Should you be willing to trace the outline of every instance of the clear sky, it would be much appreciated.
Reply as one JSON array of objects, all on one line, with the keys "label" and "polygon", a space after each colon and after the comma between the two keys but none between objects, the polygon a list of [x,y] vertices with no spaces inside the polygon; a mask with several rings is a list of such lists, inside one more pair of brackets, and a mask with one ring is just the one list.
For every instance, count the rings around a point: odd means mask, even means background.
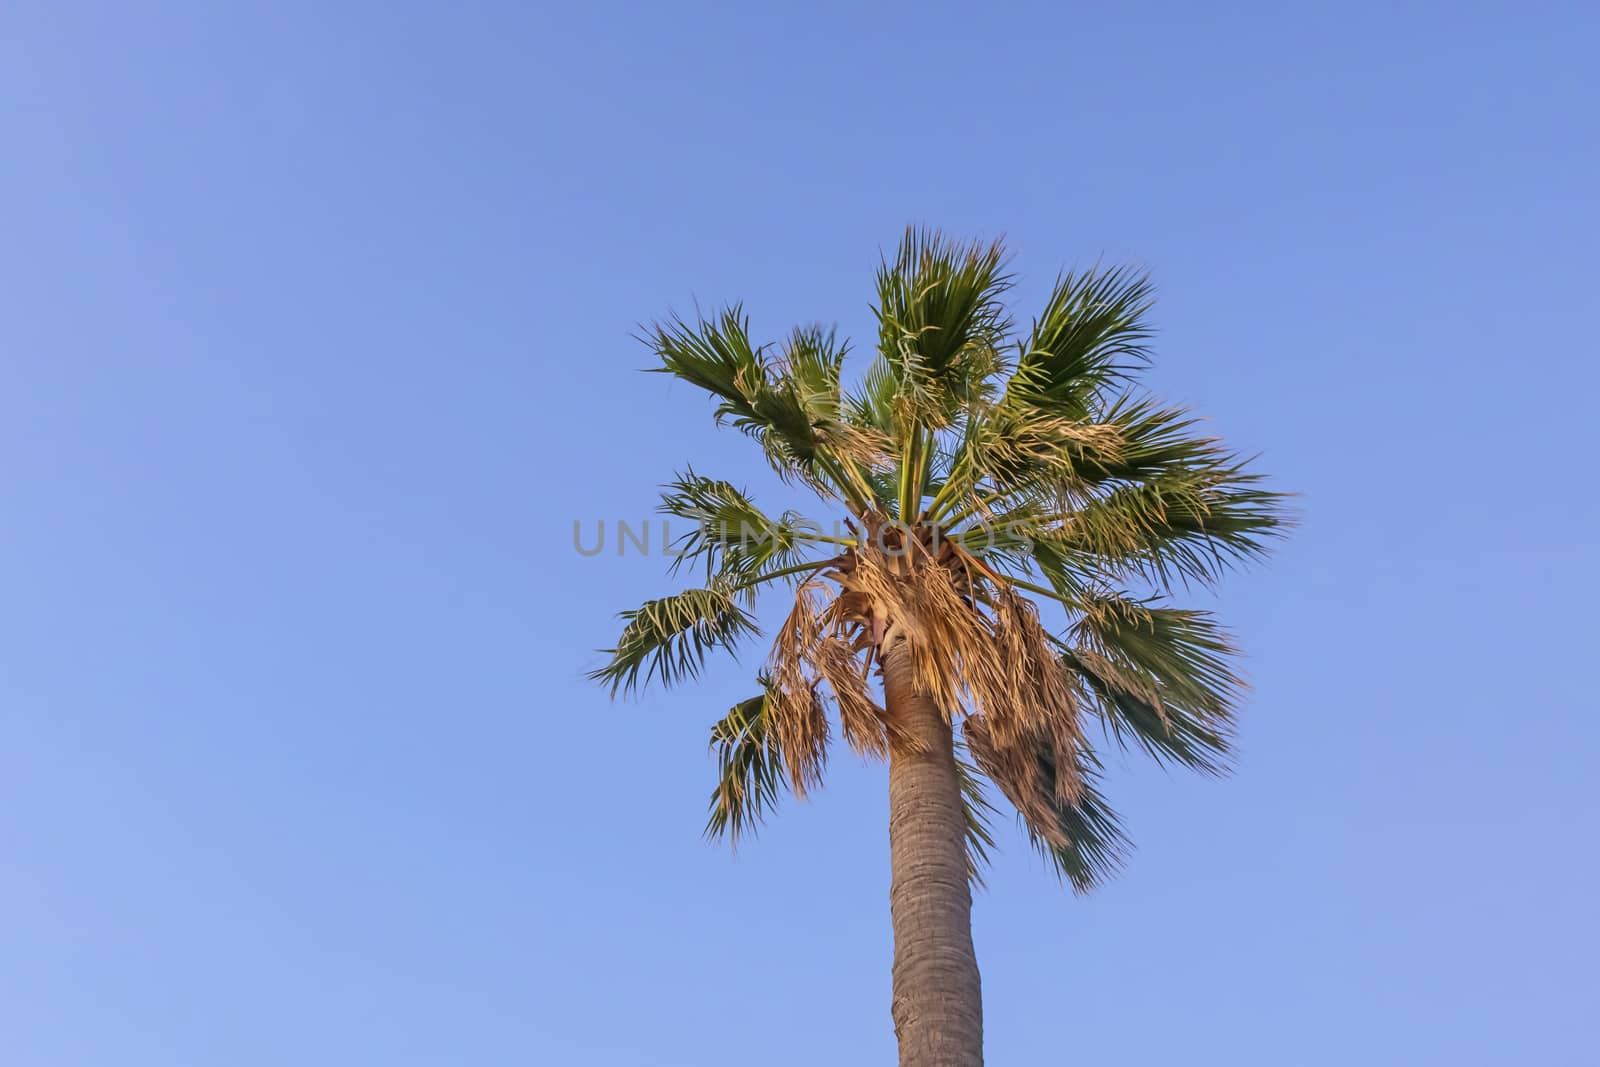
[{"label": "clear sky", "polygon": [[763,490],[771,483],[748,443],[713,431],[704,398],[653,374],[630,335],[641,319],[742,297],[763,331],[821,318],[866,339],[872,267],[908,221],[1013,239],[1024,318],[1061,264],[1142,260],[1162,287],[1156,391],[1196,406],[1302,499],[1303,527],[1271,566],[1239,576],[1216,601],[1251,653],[1238,773],[1215,782],[1118,762],[1111,787],[1139,847],[1125,875],[1085,900],[1058,888],[1012,826],[975,915],[991,1063],[1394,1064],[1599,1063],[1595,652],[1596,132],[1599,19],[1589,5],[1487,3],[907,5],[170,4],[12,1],[0,13],[0,1058],[14,1067],[891,1063],[885,776],[839,752],[826,793],[782,811],[738,856],[699,839],[712,772],[706,728],[749,689],[757,654],[714,668],[699,687],[614,704],[582,678],[617,632],[612,613],[672,587],[658,558],[576,555],[571,522],[649,516],[654,485],[687,461]]}]

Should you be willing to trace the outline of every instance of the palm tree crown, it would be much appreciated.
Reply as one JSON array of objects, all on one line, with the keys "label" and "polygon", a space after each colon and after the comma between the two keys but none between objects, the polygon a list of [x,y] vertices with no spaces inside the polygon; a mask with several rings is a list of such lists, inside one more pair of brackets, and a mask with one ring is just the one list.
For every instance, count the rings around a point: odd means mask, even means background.
[{"label": "palm tree crown", "polygon": [[1151,288],[1147,275],[1121,267],[1063,273],[1029,330],[1017,330],[1003,302],[1012,284],[1001,243],[956,243],[930,231],[912,230],[877,273],[877,351],[855,388],[841,384],[847,346],[824,328],[797,328],[781,345],[756,345],[739,306],[692,322],[674,317],[650,327],[645,337],[664,371],[704,389],[716,400],[715,417],[755,439],[780,479],[805,485],[848,517],[829,531],[793,512],[771,518],[735,485],[687,470],[664,487],[661,512],[695,525],[676,545],[678,566],[705,573],[704,584],[624,612],[624,632],[594,677],[619,693],[653,679],[667,685],[696,676],[710,653],[759,635],[752,611],[757,592],[773,584],[793,589],[793,607],[776,635],[756,692],[711,728],[721,773],[712,796],[708,833],[736,837],[751,830],[784,790],[801,795],[820,784],[832,728],[860,753],[880,757],[918,742],[880,698],[873,671],[891,654],[903,655],[914,685],[958,728],[956,750],[973,878],[991,844],[986,777],[1016,809],[1032,841],[1077,890],[1086,890],[1118,867],[1128,843],[1099,790],[1098,736],[1207,773],[1225,769],[1240,683],[1232,642],[1210,613],[1171,605],[1174,588],[1214,582],[1232,565],[1259,555],[1284,526],[1283,498],[1184,410],[1139,393],[1134,377],[1149,362]]}]

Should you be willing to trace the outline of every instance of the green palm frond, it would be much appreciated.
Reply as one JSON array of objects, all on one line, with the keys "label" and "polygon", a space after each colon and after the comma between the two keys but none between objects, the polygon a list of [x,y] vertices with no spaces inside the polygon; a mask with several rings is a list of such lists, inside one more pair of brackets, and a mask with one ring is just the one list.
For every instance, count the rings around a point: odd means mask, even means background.
[{"label": "green palm frond", "polygon": [[750,419],[756,417],[749,392],[765,375],[763,353],[750,341],[748,317],[737,303],[711,318],[701,318],[692,324],[675,315],[655,324],[640,338],[654,350],[662,365],[651,370],[660,373],[669,373],[702,389],[721,401],[716,413],[719,423],[723,418]]},{"label": "green palm frond", "polygon": [[725,583],[686,591],[644,603],[639,608],[619,614],[626,624],[616,647],[606,651],[611,658],[604,666],[590,673],[590,678],[609,686],[613,695],[636,689],[642,669],[645,683],[657,678],[667,687],[682,679],[697,677],[711,651],[717,648],[732,650],[739,638],[761,632],[754,619],[735,602],[735,590]]},{"label": "green palm frond", "polygon": [[1235,707],[1246,685],[1231,669],[1237,653],[1230,638],[1209,612],[1171,607],[1126,597],[1101,595],[1086,601],[1084,613],[1072,630],[1069,643],[1063,646],[1063,662],[1080,676],[1110,733],[1120,744],[1135,744],[1156,758],[1216,774],[1226,769]]},{"label": "green palm frond", "polygon": [[[1100,578],[1139,576],[1165,588],[1193,580],[1210,585],[1234,565],[1260,558],[1291,523],[1284,508],[1289,495],[1265,489],[1262,477],[1215,439],[1194,434],[1195,421],[1186,411],[1124,398],[1112,404],[1103,422],[1077,425],[1072,433],[1054,440],[1028,425],[1040,417],[1032,412],[1016,423],[1002,413],[988,419],[984,431],[1004,443],[996,447],[969,444],[968,471],[988,468],[988,497],[952,516],[1004,531],[1003,545],[1032,555],[1038,570],[1060,593]],[[1010,532],[1020,526],[1025,537]]]},{"label": "green palm frond", "polygon": [[896,432],[895,401],[898,386],[894,365],[882,354],[875,355],[862,375],[859,387],[846,395],[845,408],[848,420],[857,425],[872,427],[891,439]]},{"label": "green palm frond", "polygon": [[756,579],[768,569],[785,567],[800,560],[813,542],[809,535],[811,527],[797,512],[787,512],[776,521],[760,510],[743,491],[726,481],[699,476],[690,468],[665,486],[658,511],[693,525],[672,540],[673,573],[690,562],[704,561],[708,576],[717,575],[754,595]]},{"label": "green palm frond", "polygon": [[841,373],[844,359],[848,353],[848,344],[839,340],[834,329],[818,325],[795,327],[783,351],[783,364],[800,405],[816,422],[840,421],[842,400]]},{"label": "green palm frond", "polygon": [[1148,275],[1129,266],[1065,273],[1059,278],[1043,311],[1022,347],[1007,390],[1007,400],[1045,409],[1064,417],[1080,420],[1094,415],[1102,392],[1127,379],[1150,361],[1148,343],[1154,332],[1145,319],[1155,299]]},{"label": "green palm frond", "polygon": [[1120,447],[1116,455],[1097,456],[1086,469],[1101,484],[1121,484],[1154,477],[1176,470],[1225,468],[1242,465],[1239,457],[1224,447],[1218,438],[1197,432],[1206,421],[1185,407],[1164,404],[1152,397],[1126,392],[1110,401],[1099,421],[1115,430]]},{"label": "green palm frond", "polygon": [[1058,511],[1106,480],[1106,463],[1120,457],[1121,441],[1119,428],[1099,423],[1065,419],[1040,408],[1008,403],[975,409],[965,421],[963,434],[952,454],[945,486],[935,501],[930,514],[951,521],[1018,506],[1050,505]]},{"label": "green palm frond", "polygon": [[780,355],[774,358],[750,340],[748,318],[737,304],[709,320],[703,318],[692,324],[675,316],[655,325],[645,338],[663,364],[654,370],[674,375],[706,390],[720,401],[714,415],[757,441],[775,472],[786,480],[800,479],[824,494],[853,500],[857,480],[846,468],[872,464],[885,445],[880,435],[843,420],[839,376],[845,352],[831,332],[816,328],[798,329]]},{"label": "green palm frond", "polygon": [[711,747],[717,754],[719,772],[717,785],[712,794],[706,832],[710,838],[727,837],[736,845],[742,836],[752,833],[776,802],[788,779],[783,756],[774,731],[770,730],[767,709],[771,693],[769,680],[762,676],[763,693],[734,705],[725,717],[712,727]]},{"label": "green palm frond", "polygon": [[1011,325],[1002,298],[1013,282],[1005,271],[1006,255],[1001,242],[954,243],[934,231],[909,228],[892,263],[886,260],[879,269],[877,314],[880,324],[879,350],[894,370],[902,416],[948,423],[960,405],[973,397],[1000,365],[999,350]]},{"label": "green palm frond", "polygon": [[1064,563],[1071,561],[1078,571],[1112,577],[1138,575],[1165,588],[1191,580],[1213,585],[1230,567],[1264,557],[1271,540],[1284,532],[1283,495],[1259,487],[1260,477],[1236,465],[1216,468],[1178,468],[1082,501],[1068,510],[1056,512],[1035,508],[1016,516],[1030,524],[1036,538]]},{"label": "green palm frond", "polygon": [[1057,539],[1037,536],[1038,526],[1031,526],[1032,536],[1027,539],[1027,565],[1042,575],[1057,597],[1068,603],[1075,603],[1098,578],[1091,561],[1063,545]]},{"label": "green palm frond", "polygon": [[820,454],[832,450],[849,450],[856,430],[840,421],[839,373],[844,350],[832,347],[832,337],[815,330],[797,330],[779,360],[763,365],[761,377],[753,380],[748,390],[751,414],[733,417],[734,426],[759,440],[771,463],[782,476],[794,470],[814,479]]}]

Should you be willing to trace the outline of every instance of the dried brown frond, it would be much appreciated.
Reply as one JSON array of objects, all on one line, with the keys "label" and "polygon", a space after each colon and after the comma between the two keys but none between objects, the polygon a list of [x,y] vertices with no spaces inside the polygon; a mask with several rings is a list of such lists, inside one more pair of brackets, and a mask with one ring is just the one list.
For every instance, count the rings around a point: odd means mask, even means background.
[{"label": "dried brown frond", "polygon": [[1055,807],[1076,805],[1083,785],[1074,760],[1061,761],[1055,772],[1045,777],[1040,761],[1041,751],[1075,753],[1082,743],[1079,705],[1072,678],[1060,665],[1032,604],[1005,587],[994,594],[992,633],[993,659],[1002,666],[998,671],[968,671],[967,683],[974,705],[963,728],[977,765],[998,784],[1041,838],[1058,846]]},{"label": "dried brown frond", "polygon": [[[1076,752],[1082,741],[1078,702],[1071,674],[1061,665],[1048,632],[1041,625],[1035,605],[1006,586],[996,596],[994,612],[997,644],[1001,647],[1008,674],[1016,684],[1006,695],[1007,699],[1024,701],[1025,712],[1016,716],[1014,741],[1023,745],[1041,732],[1048,735],[1056,751]],[[1076,803],[1081,782],[1071,771],[1057,776],[1056,785],[1057,798],[1064,804]],[[995,730],[997,742],[1005,743],[1012,738],[1002,738],[1000,729]]]},{"label": "dried brown frond", "polygon": [[842,637],[828,636],[820,641],[811,658],[820,681],[826,683],[834,698],[845,738],[858,753],[883,758],[888,755],[889,742],[884,711],[869,695],[866,669],[854,647]]},{"label": "dried brown frond", "polygon": [[1011,802],[1028,827],[1054,848],[1069,844],[1061,830],[1052,801],[1056,792],[1054,784],[1046,781],[1038,756],[1039,747],[1027,748],[1018,745],[1000,746],[995,741],[986,715],[968,715],[963,724],[963,733],[969,751],[978,767],[1002,792]]},{"label": "dried brown frond", "polygon": [[828,732],[826,709],[806,668],[811,652],[821,639],[826,590],[818,581],[808,581],[797,590],[795,604],[775,640],[769,669],[773,693],[768,714],[796,796],[804,796],[808,788],[819,783],[825,761]]},{"label": "dried brown frond", "polygon": [[[906,737],[870,694],[868,667],[874,652],[904,657],[914,691],[931,699],[953,723],[962,713],[983,718],[975,750],[1019,786],[1028,785],[1041,748],[1070,753],[1080,749],[1082,737],[1074,679],[1061,663],[1032,603],[1014,592],[1000,576],[950,542],[935,542],[930,531],[873,523],[864,548],[845,551],[821,577],[838,585],[837,594],[820,578],[801,584],[793,609],[774,642],[769,672],[773,681],[772,723],[796,791],[803,792],[820,773],[827,733],[826,700],[833,700],[847,741],[861,754],[883,757]],[[1077,802],[1081,783],[1069,759],[1050,780],[1050,799],[1065,806]],[[1019,795],[1037,797],[1038,789],[1022,789]]]},{"label": "dried brown frond", "polygon": [[[1043,741],[1063,751],[1076,751],[1081,739],[1077,700],[1070,674],[1062,667],[1032,603],[1014,593],[996,574],[947,541],[936,550],[918,540],[880,543],[900,553],[899,557],[867,548],[828,575],[845,588],[834,609],[878,639],[873,643],[909,658],[912,685],[953,719],[964,710],[985,717],[984,737],[992,760],[1015,764],[1015,774],[1023,774]],[[1070,765],[1051,786],[1060,803],[1075,803],[1080,784]],[[977,597],[979,582],[987,580],[981,603]]]}]

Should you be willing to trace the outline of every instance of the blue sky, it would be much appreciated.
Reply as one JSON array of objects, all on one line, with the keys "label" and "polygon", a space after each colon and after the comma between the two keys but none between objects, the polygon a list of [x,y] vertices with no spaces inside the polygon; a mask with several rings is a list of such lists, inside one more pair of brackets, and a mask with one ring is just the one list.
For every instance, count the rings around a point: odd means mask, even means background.
[{"label": "blue sky", "polygon": [[872,266],[908,221],[1013,239],[1024,317],[1061,264],[1137,258],[1163,289],[1155,391],[1195,405],[1301,498],[1303,527],[1269,567],[1239,576],[1215,600],[1251,654],[1237,774],[1212,782],[1119,762],[1111,786],[1139,847],[1125,875],[1086,900],[1060,890],[1011,827],[975,916],[991,1062],[1270,1064],[1596,1062],[1596,760],[1594,408],[1596,17],[1584,4],[827,5],[779,10],[698,5],[22,3],[0,15],[0,1033],[16,1066],[871,1063],[891,1060],[884,774],[840,752],[823,795],[791,804],[737,857],[698,838],[712,773],[706,727],[747,691],[754,661],[716,666],[699,687],[614,704],[584,680],[620,609],[671,587],[658,559],[574,554],[572,521],[647,517],[657,483],[686,461],[765,489],[759,456],[713,428],[703,398],[650,374],[631,331],[665,310],[742,298],[764,331],[821,318],[865,339]]}]

